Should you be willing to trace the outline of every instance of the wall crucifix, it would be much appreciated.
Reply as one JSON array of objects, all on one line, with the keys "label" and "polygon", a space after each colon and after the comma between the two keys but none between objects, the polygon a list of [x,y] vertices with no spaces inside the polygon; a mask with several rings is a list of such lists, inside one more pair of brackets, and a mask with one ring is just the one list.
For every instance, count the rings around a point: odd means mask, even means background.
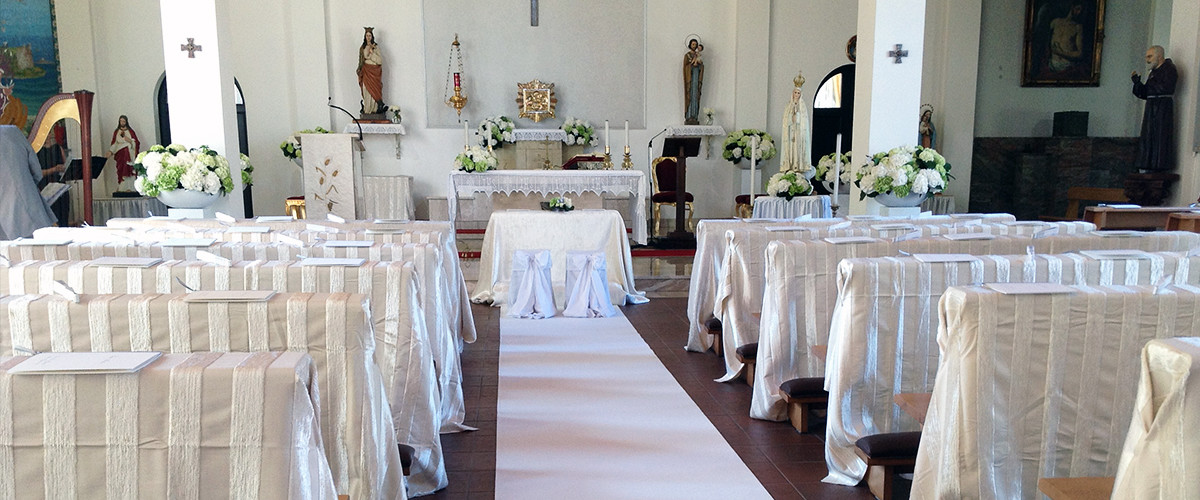
[{"label": "wall crucifix", "polygon": [[902,58],[909,56],[909,50],[902,50],[902,44],[896,44],[893,49],[887,53],[888,57],[894,58],[894,64],[902,64]]},{"label": "wall crucifix", "polygon": [[181,51],[188,52],[188,58],[195,58],[195,52],[202,51],[202,46],[194,44],[194,38],[187,38],[187,44],[181,44]]}]

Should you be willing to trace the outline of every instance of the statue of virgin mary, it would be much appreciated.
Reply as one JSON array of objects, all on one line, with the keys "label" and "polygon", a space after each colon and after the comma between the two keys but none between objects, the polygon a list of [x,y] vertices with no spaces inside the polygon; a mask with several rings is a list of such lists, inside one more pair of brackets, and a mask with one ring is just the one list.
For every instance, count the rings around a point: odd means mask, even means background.
[{"label": "statue of virgin mary", "polygon": [[795,86],[792,93],[791,99],[786,107],[782,122],[781,162],[780,172],[792,171],[803,172],[810,177],[815,171],[811,163],[811,129],[809,112],[803,100],[801,88],[805,81],[801,72],[794,80]]}]

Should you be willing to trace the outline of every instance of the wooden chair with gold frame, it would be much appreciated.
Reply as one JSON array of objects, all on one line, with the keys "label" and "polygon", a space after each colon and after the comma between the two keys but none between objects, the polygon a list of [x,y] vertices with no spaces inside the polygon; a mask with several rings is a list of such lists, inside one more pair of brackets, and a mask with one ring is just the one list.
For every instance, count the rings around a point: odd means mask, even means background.
[{"label": "wooden chair with gold frame", "polygon": [[[658,235],[660,231],[661,209],[663,205],[674,207],[678,198],[675,189],[677,161],[675,157],[657,157],[651,164],[653,191],[651,198],[653,205],[653,234]],[[694,197],[691,192],[685,192],[685,208],[688,214],[687,224],[690,230],[694,231],[693,219],[694,215],[694,209],[693,205]]]}]

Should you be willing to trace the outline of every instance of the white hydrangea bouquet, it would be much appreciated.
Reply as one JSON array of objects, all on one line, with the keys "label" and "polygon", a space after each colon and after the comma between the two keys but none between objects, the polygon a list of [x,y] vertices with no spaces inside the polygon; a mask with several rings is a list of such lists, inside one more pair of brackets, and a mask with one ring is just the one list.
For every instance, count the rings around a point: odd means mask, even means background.
[{"label": "white hydrangea bouquet", "polygon": [[566,138],[563,142],[567,145],[576,145],[594,147],[598,145],[598,138],[594,129],[587,121],[568,117],[560,128],[566,132]]},{"label": "white hydrangea bouquet", "polygon": [[767,193],[773,196],[782,197],[789,200],[796,196],[804,196],[810,194],[813,190],[813,186],[804,175],[796,171],[785,171],[774,174],[768,181],[766,189]]},{"label": "white hydrangea bouquet", "polygon": [[943,191],[951,177],[949,173],[951,166],[935,149],[918,146],[904,146],[873,155],[869,161],[858,169],[854,181],[861,191],[860,199],[888,194],[901,199],[912,194],[925,196]]},{"label": "white hydrangea bouquet", "polygon": [[566,197],[556,197],[549,200],[550,201],[541,202],[541,207],[543,210],[569,212],[575,208],[571,199]]},{"label": "white hydrangea bouquet", "polygon": [[254,168],[248,155],[244,154],[240,154],[241,166],[241,174],[243,186],[248,187],[253,185],[253,174]]},{"label": "white hydrangea bouquet", "polygon": [[455,166],[460,170],[468,172],[483,172],[494,169],[498,166],[498,161],[495,154],[479,146],[473,146],[458,155],[455,159]]},{"label": "white hydrangea bouquet", "polygon": [[758,136],[759,142],[756,156],[758,161],[768,160],[776,156],[777,152],[772,136],[764,131],[755,129],[742,129],[731,133],[725,138],[722,157],[736,165],[750,156],[752,148],[752,136]]},{"label": "white hydrangea bouquet", "polygon": [[179,189],[217,195],[223,195],[233,190],[233,182],[228,161],[221,155],[205,146],[190,149],[178,144],[172,144],[168,146],[155,145],[138,155],[133,166],[137,176],[135,183],[136,190],[144,196],[157,197],[161,192]]},{"label": "white hydrangea bouquet", "polygon": [[280,144],[280,148],[283,154],[286,158],[295,160],[302,157],[302,148],[298,136],[302,134],[315,133],[327,134],[332,132],[321,127],[299,131],[293,134]]},{"label": "white hydrangea bouquet", "polygon": [[483,120],[478,127],[478,134],[481,138],[481,146],[485,148],[490,147],[497,149],[503,147],[505,143],[514,143],[515,139],[514,134],[515,124],[512,120],[505,116],[495,116]]},{"label": "white hydrangea bouquet", "polygon": [[[821,158],[815,168],[814,181],[833,183],[836,160],[836,153],[829,153]],[[853,156],[852,152],[848,152],[842,154],[841,165],[841,182],[849,184],[853,180],[849,169]]]}]

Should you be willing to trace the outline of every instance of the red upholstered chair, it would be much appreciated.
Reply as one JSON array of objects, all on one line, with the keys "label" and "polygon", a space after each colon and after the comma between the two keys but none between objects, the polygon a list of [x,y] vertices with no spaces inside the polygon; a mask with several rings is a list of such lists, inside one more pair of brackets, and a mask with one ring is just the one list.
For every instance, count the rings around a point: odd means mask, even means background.
[{"label": "red upholstered chair", "polygon": [[[660,233],[661,211],[662,204],[674,207],[677,199],[676,188],[676,159],[672,157],[658,157],[652,163],[652,177],[654,194],[652,194],[654,231],[655,236]],[[694,211],[693,204],[694,198],[691,192],[684,192],[685,208],[688,213],[687,223],[689,228],[693,228],[693,221]]]}]

